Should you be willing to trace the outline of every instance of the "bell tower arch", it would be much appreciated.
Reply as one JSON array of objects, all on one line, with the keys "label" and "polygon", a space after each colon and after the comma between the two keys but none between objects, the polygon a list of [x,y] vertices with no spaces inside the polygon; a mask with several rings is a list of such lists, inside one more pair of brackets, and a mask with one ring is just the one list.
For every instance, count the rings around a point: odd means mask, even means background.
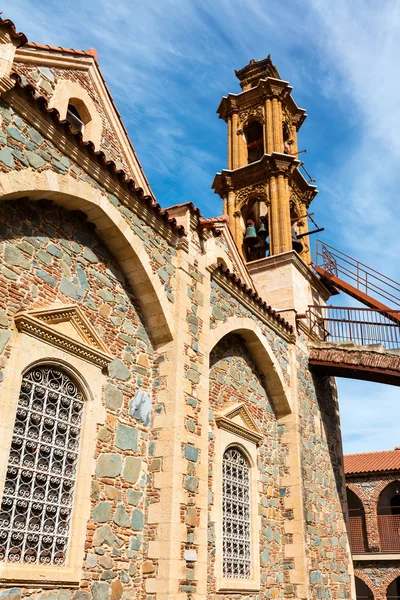
[{"label": "bell tower arch", "polygon": [[277,69],[269,56],[261,61],[252,60],[246,66],[235,73],[240,83],[241,93],[224,96],[216,112],[228,125],[228,169],[216,174],[212,189],[223,198],[224,211],[229,217],[229,226],[237,245],[246,261],[251,262],[269,255],[273,256],[294,250],[298,252],[306,264],[310,263],[309,243],[305,235],[296,245],[294,233],[303,234],[308,232],[307,218],[301,219],[307,212],[310,203],[317,193],[316,187],[306,181],[299,170],[300,162],[297,157],[297,133],[306,117],[305,110],[298,107],[291,95],[292,89],[288,82],[281,79]]}]

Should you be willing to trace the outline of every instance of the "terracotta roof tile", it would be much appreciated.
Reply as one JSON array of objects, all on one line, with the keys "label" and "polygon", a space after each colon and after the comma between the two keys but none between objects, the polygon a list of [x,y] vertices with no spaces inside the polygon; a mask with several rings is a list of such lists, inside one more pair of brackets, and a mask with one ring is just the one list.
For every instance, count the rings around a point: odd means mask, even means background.
[{"label": "terracotta roof tile", "polygon": [[93,142],[89,141],[83,141],[81,132],[73,132],[70,125],[66,120],[60,120],[59,112],[56,108],[49,109],[47,99],[40,95],[36,87],[31,84],[24,84],[19,74],[14,72],[10,75],[15,81],[17,86],[32,100],[37,104],[40,110],[50,116],[55,124],[63,129],[65,133],[73,138],[78,145],[86,147],[88,153],[110,172],[114,176],[118,179],[120,183],[126,185],[128,189],[136,193],[142,201],[144,201],[150,209],[180,235],[186,235],[183,226],[177,225],[176,219],[169,217],[168,211],[164,209],[149,195],[145,195],[142,188],[136,186],[135,181],[126,172],[121,169],[117,169],[115,162],[107,159],[103,151],[96,151]]},{"label": "terracotta roof tile", "polygon": [[0,17],[0,27],[7,28],[12,38],[18,41],[18,47],[22,46],[28,43],[28,42],[27,38],[25,34],[21,32],[17,32],[14,23],[9,19],[4,19]]},{"label": "terracotta roof tile", "polygon": [[344,456],[344,469],[346,475],[353,474],[369,473],[383,471],[387,471],[400,470],[400,448],[396,448],[395,450],[357,454],[353,454]]},{"label": "terracotta roof tile", "polygon": [[69,48],[54,46],[53,45],[41,44],[33,42],[28,42],[24,45],[29,48],[34,48],[42,50],[47,50],[60,52],[73,54],[90,56],[97,60],[98,56],[97,52],[94,48],[90,48],[90,49],[86,51]]}]

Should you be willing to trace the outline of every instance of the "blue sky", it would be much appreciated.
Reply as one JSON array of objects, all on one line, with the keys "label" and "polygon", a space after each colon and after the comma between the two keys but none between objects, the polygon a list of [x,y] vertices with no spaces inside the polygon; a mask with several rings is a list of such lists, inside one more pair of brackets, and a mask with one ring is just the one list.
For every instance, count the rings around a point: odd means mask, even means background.
[{"label": "blue sky", "polygon": [[[337,0],[329,3],[325,0],[163,0],[70,0],[66,3],[53,0],[15,0],[3,5],[3,17],[11,18],[31,41],[84,49],[95,47],[99,54],[99,62],[158,201],[164,206],[191,199],[207,217],[221,213],[221,201],[210,188],[215,173],[226,167],[226,125],[214,114],[222,96],[240,89],[233,71],[242,67],[252,58],[261,59],[270,54],[283,79],[290,81],[297,104],[307,109],[308,117],[300,132],[299,147],[308,149],[304,157],[307,169],[317,181],[319,194],[312,205],[318,224],[325,227],[324,239],[372,267],[400,281],[399,251],[400,77],[400,3],[396,0]],[[358,452],[390,449],[400,444],[400,435],[397,420],[400,392],[394,387],[354,381],[338,380],[345,452]],[[350,304],[345,296],[339,299],[342,305]]]}]

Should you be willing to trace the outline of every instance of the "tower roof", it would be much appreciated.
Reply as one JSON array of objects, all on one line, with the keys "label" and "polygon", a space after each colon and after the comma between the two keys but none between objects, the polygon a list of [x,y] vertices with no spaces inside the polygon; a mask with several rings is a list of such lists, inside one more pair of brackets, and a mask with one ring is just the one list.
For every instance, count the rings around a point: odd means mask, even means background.
[{"label": "tower roof", "polygon": [[265,79],[269,77],[280,79],[279,73],[276,67],[272,62],[270,55],[265,59],[258,61],[251,59],[248,65],[239,70],[235,70],[235,74],[239,80],[242,90],[246,90],[255,86],[260,79]]}]

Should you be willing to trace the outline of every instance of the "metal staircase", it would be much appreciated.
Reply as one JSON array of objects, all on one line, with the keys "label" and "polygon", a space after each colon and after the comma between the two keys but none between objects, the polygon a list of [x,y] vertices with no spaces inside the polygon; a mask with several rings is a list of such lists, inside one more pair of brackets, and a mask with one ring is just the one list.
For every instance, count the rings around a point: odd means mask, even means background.
[{"label": "metal staircase", "polygon": [[[343,291],[370,308],[389,313],[395,308],[400,308],[400,284],[324,242],[318,240],[316,246],[314,270],[333,293],[338,293],[338,289]],[[392,314],[390,318],[397,320],[397,316]]]}]

